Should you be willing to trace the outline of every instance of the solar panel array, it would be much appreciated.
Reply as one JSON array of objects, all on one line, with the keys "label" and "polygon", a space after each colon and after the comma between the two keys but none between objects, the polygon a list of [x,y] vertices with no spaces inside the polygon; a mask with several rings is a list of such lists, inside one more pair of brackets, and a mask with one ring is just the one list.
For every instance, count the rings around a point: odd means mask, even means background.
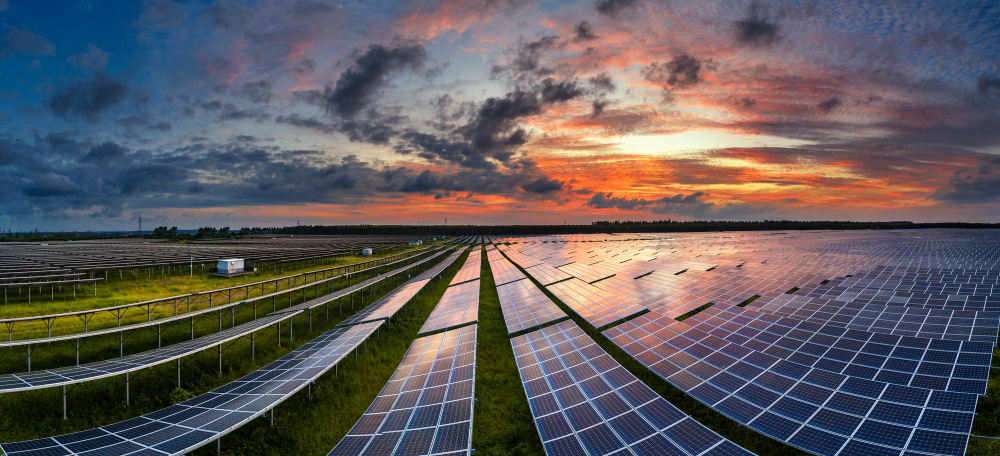
[{"label": "solar panel array", "polygon": [[658,395],[613,359],[570,320],[516,337],[511,341],[524,389],[528,397],[535,424],[547,454],[556,455],[749,455],[753,454],[725,439],[685,414]]},{"label": "solar panel array", "polygon": [[[637,308],[646,312],[604,331],[605,335],[652,371],[717,411],[772,438],[818,455],[891,454],[964,454],[979,396],[985,393],[1000,320],[1000,295],[992,294],[1000,279],[1000,237],[987,230],[923,230],[919,231],[755,233],[699,233],[547,236],[491,239],[499,249],[596,328]],[[693,313],[692,317],[679,323],[675,318]]]},{"label": "solar panel array", "polygon": [[373,403],[357,423],[329,455],[454,455],[471,453],[472,417],[474,399],[477,325],[472,325],[416,339],[411,345],[398,368]]},{"label": "solar panel array", "polygon": [[[628,372],[579,328],[542,290],[547,289],[577,315],[661,378],[723,415],[766,436],[816,455],[964,455],[980,395],[986,394],[1000,319],[1000,236],[988,230],[925,230],[917,231],[618,234],[512,237],[488,236],[487,256],[509,333],[522,382],[545,453],[552,455],[750,455],[677,409]],[[331,454],[470,454],[481,251],[474,247],[385,388],[362,418]],[[90,450],[107,454],[175,454],[202,446],[269,409],[332,366],[462,255],[465,246],[310,343],[313,348],[281,359],[245,378],[188,402],[121,423],[79,433],[0,446],[11,455],[76,454]],[[251,329],[248,324],[193,341],[109,362],[23,375],[0,375],[0,389],[17,390],[103,377],[213,346]],[[302,312],[322,304],[315,300],[291,308]],[[58,275],[62,272],[39,269],[31,274]]]},{"label": "solar panel array", "polygon": [[547,323],[568,317],[565,313],[557,306],[533,283],[527,280],[520,280],[496,287],[502,311],[507,328],[508,334],[511,334],[531,329]]},{"label": "solar panel array", "polygon": [[276,406],[329,370],[376,331],[382,322],[375,322],[331,330],[264,367],[240,379],[197,397],[155,412],[107,426],[61,436],[14,443],[0,444],[0,449],[8,456],[91,455],[95,454],[124,455],[173,455],[187,453],[219,438]]},{"label": "solar panel array", "polygon": [[927,338],[995,342],[997,335],[995,330],[1000,320],[1000,312],[992,311],[974,311],[938,309],[869,303],[829,301],[796,294],[792,295],[784,294],[765,303],[754,303],[754,307],[764,312],[801,319],[823,324],[829,323],[855,329],[879,331],[897,335],[916,336]]},{"label": "solar panel array", "polygon": [[304,236],[294,237],[274,235],[261,236],[251,235],[242,239],[202,240],[184,244],[171,243],[158,239],[135,240],[131,239],[103,239],[68,242],[51,242],[41,243],[13,242],[0,245],[0,272],[14,271],[25,272],[30,270],[70,272],[125,269],[167,266],[186,266],[192,262],[197,263],[213,262],[221,258],[244,258],[251,262],[280,262],[312,259],[348,254],[364,248],[394,248],[421,237],[415,236]]},{"label": "solar panel array", "polygon": [[[864,342],[816,332],[833,339],[816,338],[815,346],[825,341],[830,351],[846,352],[858,359],[859,369],[836,373],[834,366],[853,366],[833,357],[818,359],[814,365],[806,364],[789,349],[777,344],[778,350],[769,350],[765,341],[779,339],[769,333],[751,331],[750,321],[730,335],[716,330],[726,320],[719,318],[719,326],[699,321],[694,325],[663,317],[656,320],[650,313],[606,331],[605,335],[664,379],[725,415],[764,434],[816,454],[900,454],[907,450],[918,453],[959,455],[964,453],[975,410],[977,395],[870,380],[855,374],[885,358],[882,346],[908,354],[920,348],[900,346],[901,338],[896,336],[896,345]],[[847,346],[856,346],[857,352],[848,351]]]}]

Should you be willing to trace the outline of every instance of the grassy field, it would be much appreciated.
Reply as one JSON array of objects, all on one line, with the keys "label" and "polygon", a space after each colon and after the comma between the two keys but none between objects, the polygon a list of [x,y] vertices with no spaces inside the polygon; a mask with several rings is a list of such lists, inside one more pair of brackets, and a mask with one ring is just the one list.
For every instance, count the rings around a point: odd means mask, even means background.
[{"label": "grassy field", "polygon": [[475,408],[472,446],[478,454],[490,456],[509,455],[540,455],[544,453],[520,379],[507,331],[493,277],[489,268],[487,256],[483,254],[482,260],[477,361],[476,389],[478,400]]},{"label": "grassy field", "polygon": [[[71,296],[57,295],[56,301],[50,301],[47,296],[31,303],[23,302],[12,302],[0,305],[0,316],[7,318],[52,314],[102,308],[230,287],[294,275],[306,272],[352,264],[415,250],[417,247],[406,247],[371,257],[345,256],[331,258],[313,265],[263,270],[250,275],[227,278],[214,277],[196,270],[195,275],[179,274],[147,277],[143,274],[134,279],[128,276],[123,280],[114,280],[98,286],[98,297],[84,293],[74,300]],[[21,339],[46,336],[48,330],[42,321],[16,324],[14,338]],[[82,321],[75,318],[57,319],[52,328],[53,335],[83,331]],[[96,313],[89,325],[90,329],[117,325],[117,320],[113,314],[106,312]],[[126,313],[122,323],[145,321],[147,317],[144,310],[135,309]],[[151,319],[161,318],[173,314],[173,307],[161,306],[152,310]],[[192,309],[207,307],[207,303],[196,301],[198,305]],[[261,295],[260,290],[250,293],[251,297]]]},{"label": "grassy field", "polygon": [[[320,312],[313,316],[313,330],[309,332],[306,315],[294,318],[295,340],[289,342],[288,325],[283,325],[280,348],[273,327],[258,333],[255,359],[251,359],[249,338],[244,338],[226,346],[223,355],[223,373],[218,372],[216,351],[212,350],[182,359],[182,391],[176,391],[176,366],[172,362],[131,375],[131,405],[126,405],[124,399],[124,377],[115,377],[69,387],[69,420],[61,420],[61,396],[58,388],[0,395],[0,416],[18,416],[18,420],[0,420],[0,441],[9,442],[74,432],[112,423],[157,410],[171,404],[171,397],[203,393],[236,379],[263,366],[329,329],[352,313],[345,300],[345,312],[339,315],[333,308],[328,322]],[[324,419],[298,420],[309,412],[304,401],[312,402],[323,394],[344,395],[360,402],[354,408],[364,410],[385,381],[371,380],[376,372],[385,373],[385,380],[395,368],[413,337],[459,266],[452,265],[442,280],[433,282],[388,326],[381,330],[381,337],[372,339],[362,357],[346,360],[340,365],[340,377],[326,376],[314,387],[312,399],[301,393],[277,408],[276,419],[281,426],[263,431],[255,424],[240,432],[263,433],[268,437],[259,439],[233,438],[223,442],[252,442],[251,448],[222,448],[232,454],[286,454],[287,445],[310,450],[292,452],[298,454],[325,454],[340,437],[332,437],[327,448],[311,447],[306,443],[315,437],[317,423],[325,423],[337,418],[343,418],[344,433],[362,413],[350,416],[328,410]],[[39,350],[33,363],[64,365],[68,354],[54,347],[47,350]],[[373,293],[362,303],[358,297],[354,302],[355,311],[382,295]],[[367,388],[375,388],[366,403],[356,396]],[[327,381],[343,382],[345,394],[336,393],[342,386],[325,387]],[[269,440],[272,434],[279,431],[285,433],[281,440]],[[299,427],[283,428],[285,421],[293,421]],[[207,325],[217,327],[217,320],[213,318]],[[431,265],[421,265],[416,271],[426,270]],[[331,429],[328,437],[339,431]],[[290,441],[288,435],[299,435]],[[230,326],[227,318],[223,327]],[[117,338],[112,342],[117,349]]]}]

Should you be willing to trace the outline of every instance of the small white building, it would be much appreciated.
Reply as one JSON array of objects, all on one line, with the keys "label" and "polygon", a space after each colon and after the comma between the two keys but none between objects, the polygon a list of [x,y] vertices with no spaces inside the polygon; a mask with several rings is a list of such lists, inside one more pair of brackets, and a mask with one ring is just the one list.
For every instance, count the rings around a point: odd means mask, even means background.
[{"label": "small white building", "polygon": [[412,241],[407,244],[413,246],[417,245],[421,245],[423,244],[422,240],[415,240],[417,241]]},{"label": "small white building", "polygon": [[361,255],[364,256],[370,256],[373,254],[373,250],[370,248],[365,248],[361,250]]},{"label": "small white building", "polygon": [[218,274],[224,275],[240,273],[244,272],[244,259],[220,259],[217,266]]}]

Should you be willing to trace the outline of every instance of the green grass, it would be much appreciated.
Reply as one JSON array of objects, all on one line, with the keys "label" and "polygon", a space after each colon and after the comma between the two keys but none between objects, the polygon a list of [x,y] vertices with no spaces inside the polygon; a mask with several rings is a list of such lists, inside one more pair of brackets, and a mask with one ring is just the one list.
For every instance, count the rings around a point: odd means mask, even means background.
[{"label": "green grass", "polygon": [[493,277],[489,267],[487,256],[483,254],[482,260],[477,357],[476,390],[478,401],[475,407],[472,446],[478,455],[540,455],[544,453],[521,382],[501,308]]},{"label": "green grass", "polygon": [[748,305],[761,297],[761,295],[757,294],[755,294],[755,295],[743,301],[736,306],[743,307],[744,307]]},{"label": "green grass", "polygon": [[[378,337],[368,341],[367,347],[357,359],[350,357],[339,365],[340,376],[326,375],[312,387],[313,395],[297,394],[276,409],[276,428],[270,429],[264,420],[249,424],[229,437],[223,438],[223,452],[231,454],[326,454],[361,415],[395,369],[407,348],[461,263],[457,263],[446,270],[441,280],[432,282],[387,326],[383,326]],[[65,434],[116,422],[154,411],[170,405],[172,396],[176,396],[176,364],[168,364],[131,374],[131,406],[124,405],[124,376],[99,380],[69,387],[68,406],[70,419],[62,421],[60,388],[56,388],[0,395],[0,416],[18,416],[18,420],[0,420],[0,441],[9,442]],[[273,327],[257,333],[256,358],[251,360],[249,339],[245,338],[226,346],[223,355],[223,374],[218,374],[217,353],[211,350],[182,359],[182,384],[184,389],[198,395],[237,379],[261,367],[330,329],[352,313],[345,300],[344,314],[338,314],[336,308],[331,308],[330,321],[325,320],[323,312],[313,312],[313,331],[307,330],[307,316],[295,316],[295,342],[289,341],[288,324],[282,324],[282,345],[278,347]],[[37,350],[32,363],[64,365],[73,352],[55,345]],[[214,318],[199,325],[198,330],[218,330],[218,320]],[[385,293],[375,293],[362,302],[356,298],[353,309],[357,310]],[[180,340],[190,338],[186,326],[180,332]],[[103,342],[117,350],[118,340]],[[417,272],[430,268],[429,264],[418,267]],[[214,447],[200,451],[206,454],[214,452]],[[0,354],[8,354],[14,350],[0,350]],[[231,323],[226,317],[224,327]],[[151,338],[155,347],[155,332]],[[89,344],[101,345],[100,340]]]},{"label": "green grass", "polygon": [[787,291],[786,290],[786,294],[793,294],[799,290],[801,288],[797,287],[793,287]]}]

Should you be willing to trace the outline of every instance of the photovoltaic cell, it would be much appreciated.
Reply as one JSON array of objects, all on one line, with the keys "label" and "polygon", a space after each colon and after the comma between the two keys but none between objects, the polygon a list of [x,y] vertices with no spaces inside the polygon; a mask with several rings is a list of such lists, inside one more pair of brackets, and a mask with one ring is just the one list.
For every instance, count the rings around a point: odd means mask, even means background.
[{"label": "photovoltaic cell", "polygon": [[581,280],[574,278],[546,287],[548,290],[589,323],[598,328],[639,313],[646,309],[633,304],[624,304],[619,301],[603,296],[601,292],[595,291],[596,287]]},{"label": "photovoltaic cell", "polygon": [[417,339],[413,342],[396,371],[370,407],[342,441],[331,451],[330,455],[420,455],[471,454],[472,422],[477,326],[471,325]]},{"label": "photovoltaic cell", "polygon": [[418,334],[423,334],[464,325],[478,321],[478,311],[481,280],[477,280],[462,283],[447,288],[442,297],[420,330]]},{"label": "photovoltaic cell", "polygon": [[473,248],[470,253],[465,263],[452,280],[450,286],[473,280],[477,280],[480,279],[481,272],[482,250],[479,248]]},{"label": "photovoltaic cell", "polygon": [[599,347],[573,321],[565,321],[511,339],[523,384],[543,446],[548,455],[672,454],[681,455],[753,455],[751,453],[726,440],[677,409],[636,378]]},{"label": "photovoltaic cell", "polygon": [[569,317],[557,306],[533,283],[527,280],[521,280],[496,287],[508,332],[510,334],[530,329],[546,323]]},{"label": "photovoltaic cell", "polygon": [[520,280],[527,279],[525,275],[507,259],[503,257],[499,250],[494,249],[487,251],[488,260],[496,284],[501,285]]},{"label": "photovoltaic cell", "polygon": [[[898,455],[908,451],[926,451],[917,447],[912,438],[919,432],[936,432],[951,441],[962,441],[949,451],[932,454],[963,454],[975,411],[976,395],[898,385],[835,372],[795,362],[793,357],[782,357],[780,351],[763,349],[743,334],[752,334],[749,318],[741,330],[737,321],[729,321],[736,332],[720,331],[710,325],[677,321],[650,313],[608,330],[603,333],[631,355],[663,378],[702,402],[738,422],[771,437],[818,455],[836,455],[871,446],[872,453],[885,452]],[[936,417],[939,413],[953,420],[955,425],[944,431],[932,418],[916,421],[917,416]]]}]

